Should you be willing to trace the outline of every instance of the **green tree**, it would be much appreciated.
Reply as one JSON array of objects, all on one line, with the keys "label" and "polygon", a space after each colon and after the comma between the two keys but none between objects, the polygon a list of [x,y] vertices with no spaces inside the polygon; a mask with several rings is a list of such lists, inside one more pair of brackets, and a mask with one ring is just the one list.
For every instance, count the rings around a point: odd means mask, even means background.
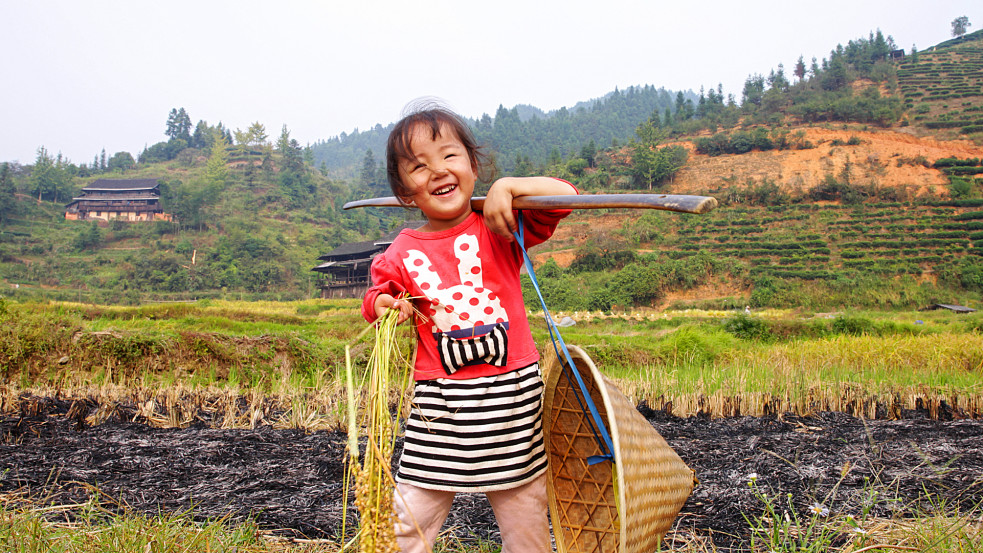
[{"label": "green tree", "polygon": [[828,67],[823,73],[821,84],[822,88],[829,91],[839,90],[844,87],[849,83],[849,76],[847,64],[843,56],[834,54],[831,58]]},{"label": "green tree", "polygon": [[191,142],[191,121],[189,116],[183,107],[179,109],[172,109],[169,114],[166,126],[165,135],[172,139],[181,139],[187,142]]},{"label": "green tree", "polygon": [[790,84],[785,76],[783,64],[779,64],[777,71],[772,70],[767,79],[768,84],[770,89],[785,92],[789,88]]},{"label": "green tree", "polygon": [[69,194],[68,187],[70,176],[65,172],[64,163],[59,155],[57,161],[50,156],[43,146],[38,149],[38,156],[32,169],[29,183],[32,196],[42,199],[58,202],[59,198],[66,199]]},{"label": "green tree", "polygon": [[113,171],[125,172],[127,170],[134,168],[136,164],[135,160],[129,152],[122,151],[114,154],[108,161],[108,170]]},{"label": "green tree", "polygon": [[797,77],[799,81],[803,80],[806,74],[806,68],[803,57],[801,54],[795,65],[793,73]]},{"label": "green tree", "polygon": [[521,177],[531,176],[533,173],[533,166],[529,156],[522,155],[521,153],[517,153],[515,160],[515,167],[512,172],[512,176]]},{"label": "green tree", "polygon": [[201,230],[205,228],[207,219],[207,209],[216,199],[215,187],[206,186],[204,181],[200,179],[192,182],[186,183],[178,182],[167,187],[167,195],[162,194],[162,202],[173,215],[182,228],[194,228]]},{"label": "green tree", "polygon": [[0,225],[4,225],[9,217],[14,214],[17,206],[15,195],[15,188],[12,175],[10,169],[9,163],[5,162],[0,165]]},{"label": "green tree", "polygon": [[576,157],[569,160],[566,165],[566,170],[576,177],[582,176],[584,172],[588,165],[588,161],[580,157]]},{"label": "green tree", "polygon": [[248,131],[244,131],[237,129],[233,131],[236,150],[240,155],[244,155],[249,152],[250,138]]},{"label": "green tree", "polygon": [[148,163],[164,161],[168,161],[176,158],[180,152],[188,147],[188,143],[184,139],[175,138],[164,142],[159,142],[150,146],[145,148],[143,152],[140,153],[139,158],[140,163]]},{"label": "green tree", "polygon": [[296,172],[302,170],[304,165],[303,154],[298,142],[291,138],[286,125],[283,125],[280,136],[277,140],[275,150],[281,157],[281,169]]},{"label": "green tree", "polygon": [[91,223],[79,229],[78,233],[72,242],[73,247],[79,251],[98,247],[102,240],[101,232],[96,222],[92,221]]},{"label": "green tree", "polygon": [[762,75],[756,74],[748,77],[745,82],[742,94],[742,106],[748,111],[753,111],[756,107],[760,105],[763,99],[765,88],[765,80]]},{"label": "green tree", "polygon": [[205,170],[205,179],[208,186],[213,186],[221,189],[225,187],[228,177],[227,161],[228,157],[227,149],[228,145],[224,136],[219,132],[213,130],[211,151]]},{"label": "green tree", "polygon": [[265,145],[268,137],[266,133],[265,126],[258,122],[254,122],[250,126],[247,132],[248,140],[248,144],[258,146]]},{"label": "green tree", "polygon": [[971,25],[966,15],[955,18],[951,23],[952,29],[952,37],[959,37],[965,34],[967,30]]},{"label": "green tree", "polygon": [[380,188],[384,186],[380,181],[385,179],[379,175],[382,171],[380,165],[376,160],[372,149],[367,149],[363,157],[358,181],[360,186],[373,190]]},{"label": "green tree", "polygon": [[635,132],[640,143],[651,147],[655,147],[665,139],[668,135],[668,130],[664,128],[659,127],[657,123],[659,119],[656,112],[652,118],[644,122],[637,127]]},{"label": "green tree", "polygon": [[668,146],[659,148],[638,142],[631,142],[632,152],[632,172],[635,178],[651,190],[655,184],[660,183],[672,177],[678,170],[684,166],[688,157],[687,150],[681,146]]},{"label": "green tree", "polygon": [[193,133],[189,142],[189,146],[193,148],[203,149],[211,145],[212,134],[206,122],[201,119],[196,125],[194,133]]},{"label": "green tree", "polygon": [[582,158],[586,160],[589,167],[594,168],[596,165],[596,161],[597,149],[595,140],[591,139],[589,143],[582,147],[580,155]]},{"label": "green tree", "polygon": [[560,153],[558,148],[553,147],[550,154],[550,165],[559,165],[562,161],[562,157]]}]

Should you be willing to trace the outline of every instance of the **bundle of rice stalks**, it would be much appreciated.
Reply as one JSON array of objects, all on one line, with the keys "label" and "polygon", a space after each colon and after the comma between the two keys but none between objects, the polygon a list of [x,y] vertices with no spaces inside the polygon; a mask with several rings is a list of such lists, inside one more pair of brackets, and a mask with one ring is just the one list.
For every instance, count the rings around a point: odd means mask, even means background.
[{"label": "bundle of rice stalks", "polygon": [[[408,383],[410,363],[400,351],[396,334],[398,311],[392,310],[375,324],[375,345],[368,362],[367,370],[360,385],[356,386],[349,348],[346,346],[346,371],[348,394],[348,444],[350,459],[348,481],[354,479],[356,495],[355,504],[359,512],[360,528],[358,534],[358,550],[364,553],[385,553],[398,551],[395,536],[395,517],[393,511],[394,482],[390,467],[396,436],[397,418],[403,409],[403,399]],[[359,460],[359,437],[364,437],[364,452]],[[390,410],[390,404],[395,394],[397,406],[394,416]]]}]

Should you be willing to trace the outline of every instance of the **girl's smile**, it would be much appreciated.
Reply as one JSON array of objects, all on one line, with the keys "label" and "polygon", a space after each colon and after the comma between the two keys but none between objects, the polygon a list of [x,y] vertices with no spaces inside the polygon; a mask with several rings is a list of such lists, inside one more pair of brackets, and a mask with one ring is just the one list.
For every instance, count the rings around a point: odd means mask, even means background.
[{"label": "girl's smile", "polygon": [[471,212],[470,202],[476,179],[476,169],[465,147],[453,131],[442,125],[435,136],[424,124],[413,129],[410,149],[414,159],[401,159],[400,170],[404,186],[412,193],[403,199],[414,203],[428,219],[428,224],[421,230],[436,231],[451,228],[464,220]]}]

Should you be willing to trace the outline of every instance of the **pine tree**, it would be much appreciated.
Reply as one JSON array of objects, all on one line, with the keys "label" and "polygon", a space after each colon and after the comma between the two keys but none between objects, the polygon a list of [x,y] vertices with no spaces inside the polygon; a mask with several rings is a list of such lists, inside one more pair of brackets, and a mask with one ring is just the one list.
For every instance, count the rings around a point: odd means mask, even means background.
[{"label": "pine tree", "polygon": [[12,175],[10,170],[9,163],[5,162],[0,165],[0,225],[5,224],[7,220],[15,213],[16,205],[15,188]]},{"label": "pine tree", "polygon": [[[597,152],[596,142],[592,138],[590,142],[581,149],[581,157],[587,161],[589,167],[594,168],[595,166],[595,160]],[[528,155],[526,159],[527,163],[529,160]]]},{"label": "pine tree", "polygon": [[378,176],[378,165],[371,149],[367,149],[363,157],[362,165],[359,176],[359,184],[364,187],[371,189],[377,188],[379,179]]},{"label": "pine tree", "polygon": [[165,135],[171,139],[178,138],[178,125],[177,120],[178,116],[178,112],[176,108],[172,108],[168,116],[166,123]]},{"label": "pine tree", "polygon": [[227,143],[224,136],[218,131],[213,131],[213,137],[210,155],[206,165],[205,174],[206,186],[212,186],[218,189],[224,188],[228,178],[227,157]]},{"label": "pine tree", "polygon": [[176,138],[182,139],[189,143],[191,140],[191,120],[184,107],[182,107],[177,111],[176,128],[177,134]]},{"label": "pine tree", "polygon": [[793,74],[799,79],[800,83],[804,78],[806,74],[806,68],[803,57],[801,54],[796,63]]},{"label": "pine tree", "polygon": [[201,149],[205,148],[209,146],[209,141],[212,137],[208,125],[204,120],[200,120],[196,125],[194,133],[193,133],[189,142],[189,146],[194,148]]},{"label": "pine tree", "polygon": [[282,157],[283,170],[294,171],[300,171],[303,167],[303,158],[299,145],[296,140],[290,138],[290,134],[286,125],[283,125],[281,134],[276,143],[276,152]]}]

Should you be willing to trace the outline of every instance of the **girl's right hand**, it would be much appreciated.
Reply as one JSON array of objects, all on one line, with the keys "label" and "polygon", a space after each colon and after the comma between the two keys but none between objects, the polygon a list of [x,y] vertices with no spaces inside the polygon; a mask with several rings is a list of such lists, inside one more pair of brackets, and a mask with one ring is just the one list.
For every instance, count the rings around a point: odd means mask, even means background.
[{"label": "girl's right hand", "polygon": [[376,299],[374,303],[375,311],[377,318],[381,318],[391,309],[395,309],[399,311],[397,318],[397,324],[401,324],[412,316],[413,312],[413,306],[411,301],[406,299],[397,299],[388,294],[380,294]]}]

